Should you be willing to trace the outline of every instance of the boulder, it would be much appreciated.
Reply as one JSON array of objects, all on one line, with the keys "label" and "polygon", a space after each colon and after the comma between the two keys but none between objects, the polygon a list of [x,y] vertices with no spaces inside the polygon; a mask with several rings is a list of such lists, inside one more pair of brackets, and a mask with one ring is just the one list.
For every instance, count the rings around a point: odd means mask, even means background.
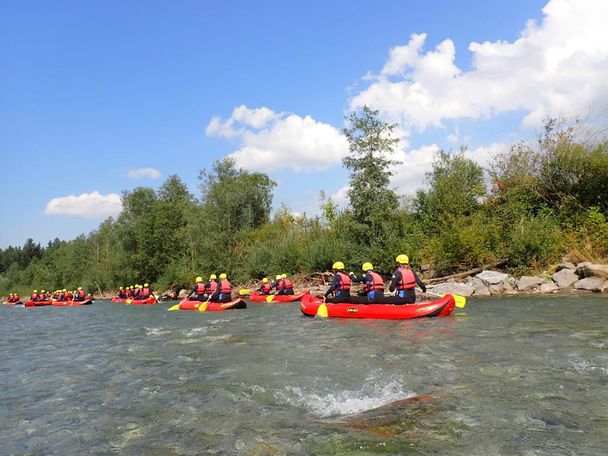
[{"label": "boulder", "polygon": [[541,285],[547,281],[543,277],[526,276],[522,276],[517,282],[517,290],[522,291],[533,291]]},{"label": "boulder", "polygon": [[183,299],[187,297],[189,293],[189,291],[184,289],[181,289],[179,292],[178,297],[179,299]]},{"label": "boulder", "polygon": [[566,288],[571,286],[580,279],[573,269],[562,269],[552,275],[552,278],[559,288]]},{"label": "boulder", "polygon": [[559,290],[560,287],[554,283],[546,282],[548,283],[544,283],[536,290],[540,293],[551,293]]},{"label": "boulder", "polygon": [[428,290],[432,292],[438,294],[448,294],[446,293],[454,294],[458,294],[467,297],[472,296],[475,290],[473,286],[468,284],[463,283],[451,282],[448,282],[436,285]]},{"label": "boulder", "polygon": [[558,272],[565,269],[568,269],[575,270],[577,266],[570,262],[563,262],[556,267],[555,271]]},{"label": "boulder", "polygon": [[608,282],[600,278],[590,277],[579,280],[574,283],[574,288],[578,290],[586,290],[596,292],[602,292],[608,288]]},{"label": "boulder", "polygon": [[475,277],[470,281],[470,285],[474,288],[473,296],[491,296],[491,293],[489,289],[484,282],[484,281],[476,277]]},{"label": "boulder", "polygon": [[475,276],[476,278],[480,279],[488,286],[492,285],[496,285],[503,282],[508,276],[507,274],[489,270],[485,270]]},{"label": "boulder", "polygon": [[595,264],[588,262],[578,263],[576,270],[577,275],[581,278],[592,277],[597,277],[607,279],[608,277],[608,265]]},{"label": "boulder", "polygon": [[491,294],[494,295],[498,295],[503,294],[505,290],[503,282],[500,283],[495,285],[491,285],[488,287]]}]

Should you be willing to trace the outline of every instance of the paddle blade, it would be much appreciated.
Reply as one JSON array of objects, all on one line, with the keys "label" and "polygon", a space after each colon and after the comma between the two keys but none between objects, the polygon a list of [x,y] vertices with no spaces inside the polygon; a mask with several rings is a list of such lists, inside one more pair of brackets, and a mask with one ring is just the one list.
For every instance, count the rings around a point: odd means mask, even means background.
[{"label": "paddle blade", "polygon": [[248,289],[240,289],[239,291],[239,295],[243,296],[246,295],[250,295],[251,293],[252,292]]},{"label": "paddle blade", "polygon": [[266,297],[266,302],[272,302],[274,298],[274,295],[270,295]]},{"label": "paddle blade", "polygon": [[453,295],[453,296],[455,300],[455,306],[460,308],[464,308],[466,304],[466,297],[459,295]]},{"label": "paddle blade", "polygon": [[198,309],[198,312],[205,312],[207,308],[208,304],[209,303],[205,302],[203,304],[202,302]]},{"label": "paddle blade", "polygon": [[166,310],[169,311],[175,311],[179,310],[179,308],[180,304],[175,304],[177,305],[174,305],[168,309]]},{"label": "paddle blade", "polygon": [[325,302],[318,307],[316,315],[319,317],[326,318],[328,317],[328,312]]},{"label": "paddle blade", "polygon": [[131,304],[133,300],[134,299],[128,299],[125,301],[127,304]]}]

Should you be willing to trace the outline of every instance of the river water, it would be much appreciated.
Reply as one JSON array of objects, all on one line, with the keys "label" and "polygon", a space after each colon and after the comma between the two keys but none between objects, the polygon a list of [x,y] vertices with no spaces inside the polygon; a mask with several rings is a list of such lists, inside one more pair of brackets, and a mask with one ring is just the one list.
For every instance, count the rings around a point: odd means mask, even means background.
[{"label": "river water", "polygon": [[0,308],[0,455],[189,455],[210,454],[269,455],[296,454],[595,455],[608,453],[608,298],[587,295],[583,297],[546,297],[473,300],[449,317],[401,321],[343,320],[304,317],[296,304],[253,303],[246,309],[216,313],[166,312],[169,303],[150,306],[131,306],[102,301],[86,307]]}]

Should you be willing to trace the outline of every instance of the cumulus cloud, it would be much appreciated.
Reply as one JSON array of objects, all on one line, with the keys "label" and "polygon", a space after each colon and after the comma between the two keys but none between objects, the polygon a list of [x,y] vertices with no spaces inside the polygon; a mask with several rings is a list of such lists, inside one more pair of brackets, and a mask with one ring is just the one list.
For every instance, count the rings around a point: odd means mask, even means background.
[{"label": "cumulus cloud", "polygon": [[427,34],[413,34],[407,44],[393,48],[386,63],[378,74],[364,77],[370,84],[350,100],[351,109],[366,105],[380,110],[383,116],[400,123],[408,130],[422,131],[428,128],[441,126],[444,120],[464,118],[474,119],[491,117],[501,113],[520,111],[526,113],[522,123],[526,127],[537,127],[547,115],[585,116],[593,112],[603,113],[608,107],[608,84],[604,81],[608,70],[608,29],[605,24],[608,13],[608,2],[604,0],[550,0],[543,9],[544,18],[540,24],[530,20],[519,38],[512,42],[505,41],[470,43],[468,49],[472,54],[472,68],[465,72],[455,64],[456,49],[452,40],[446,39],[433,50],[424,51]]},{"label": "cumulus cloud", "polygon": [[161,173],[159,170],[152,168],[148,167],[144,168],[135,169],[128,171],[127,176],[130,178],[137,179],[146,178],[157,179],[161,177]]},{"label": "cumulus cloud", "polygon": [[287,169],[297,172],[316,171],[323,170],[340,161],[348,151],[347,140],[339,130],[326,123],[319,122],[308,115],[303,117],[295,114],[277,113],[265,107],[254,109],[242,105],[234,109],[230,118],[224,121],[215,116],[206,127],[206,135],[239,139],[240,147],[230,155],[236,160],[238,164],[249,169],[264,171],[273,171]]},{"label": "cumulus cloud", "polygon": [[111,216],[117,215],[122,209],[122,204],[120,196],[115,193],[110,193],[106,195],[102,195],[97,190],[90,193],[83,193],[77,196],[71,195],[64,197],[53,198],[48,202],[44,213],[48,215],[60,215],[71,216],[90,219],[102,219]]}]

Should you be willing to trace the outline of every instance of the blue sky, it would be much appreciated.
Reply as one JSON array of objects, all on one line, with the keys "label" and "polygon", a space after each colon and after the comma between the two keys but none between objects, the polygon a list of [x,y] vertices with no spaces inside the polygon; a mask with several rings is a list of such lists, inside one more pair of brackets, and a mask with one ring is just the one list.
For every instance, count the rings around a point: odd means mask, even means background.
[{"label": "blue sky", "polygon": [[[280,184],[275,193],[275,205],[284,202],[296,212],[315,211],[320,188],[340,199],[348,179],[340,165],[343,143],[340,133],[346,111],[367,101],[380,110],[384,118],[401,124],[404,141],[401,154],[413,167],[400,169],[396,184],[406,193],[420,183],[434,147],[449,149],[467,143],[480,163],[510,141],[534,135],[541,113],[579,114],[591,105],[580,102],[571,113],[570,93],[559,80],[549,95],[538,95],[539,84],[552,84],[556,69],[534,68],[538,61],[558,55],[556,66],[581,53],[570,44],[590,39],[581,29],[601,30],[584,22],[607,19],[601,1],[581,12],[579,29],[568,26],[580,14],[572,1],[417,1],[251,2],[161,1],[25,1],[0,3],[0,59],[0,165],[5,174],[0,209],[5,221],[0,229],[0,247],[23,243],[29,236],[42,243],[56,237],[67,239],[95,228],[103,218],[103,206],[116,211],[116,203],[104,198],[139,185],[158,187],[169,174],[178,174],[197,195],[197,171],[235,151],[249,168],[266,170]],[[599,42],[584,62],[590,67],[568,84],[590,81],[606,62],[606,45]],[[156,169],[162,177],[129,178],[128,172],[144,168]],[[549,44],[548,38],[563,27],[567,44]],[[595,109],[604,109],[604,97],[594,97],[594,87],[589,88]],[[535,78],[518,75],[522,68],[539,77],[535,85],[525,81]],[[425,100],[417,107],[414,96],[423,86]],[[482,96],[491,92],[505,79],[504,93]],[[71,196],[82,197],[56,201],[53,210],[46,207],[52,199]],[[318,162],[325,147],[334,151],[326,161]],[[471,42],[489,43],[477,51],[468,49]],[[393,89],[400,88],[403,100],[395,104]],[[525,29],[529,20],[536,20],[536,27]],[[219,128],[208,127],[215,116]],[[241,118],[232,112],[241,105]],[[412,34],[425,34],[425,38],[413,39]],[[100,201],[89,195],[99,191]],[[287,144],[292,136],[296,145]]]}]

